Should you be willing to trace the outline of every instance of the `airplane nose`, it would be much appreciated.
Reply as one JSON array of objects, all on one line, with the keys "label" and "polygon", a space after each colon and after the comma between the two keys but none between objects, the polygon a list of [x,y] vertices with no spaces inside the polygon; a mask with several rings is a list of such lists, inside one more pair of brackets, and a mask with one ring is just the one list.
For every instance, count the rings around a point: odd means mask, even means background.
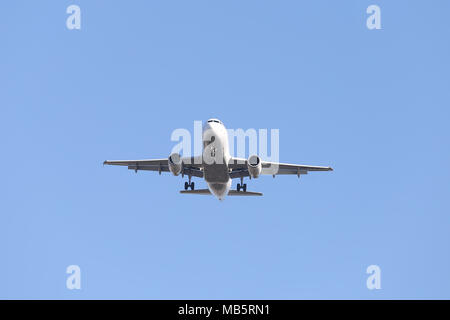
[{"label": "airplane nose", "polygon": [[206,140],[204,139],[210,140],[211,137],[217,135],[216,131],[217,131],[215,127],[212,125],[208,123],[204,125],[203,132],[203,139]]},{"label": "airplane nose", "polygon": [[203,127],[203,130],[211,129],[211,125],[209,123],[205,123]]}]

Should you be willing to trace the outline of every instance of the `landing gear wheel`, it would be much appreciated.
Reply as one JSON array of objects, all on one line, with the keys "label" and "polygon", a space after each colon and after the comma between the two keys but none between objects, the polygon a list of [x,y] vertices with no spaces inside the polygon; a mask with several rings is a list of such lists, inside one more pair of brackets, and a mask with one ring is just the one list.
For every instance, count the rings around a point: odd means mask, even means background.
[{"label": "landing gear wheel", "polygon": [[238,182],[237,187],[237,191],[239,192],[241,188],[241,186]]},{"label": "landing gear wheel", "polygon": [[190,186],[191,190],[194,190],[194,185],[195,187],[194,182],[191,182]]},{"label": "landing gear wheel", "polygon": [[246,184],[243,184],[243,191],[246,192],[247,186]]},{"label": "landing gear wheel", "polygon": [[189,186],[188,182],[185,182],[184,187],[185,190],[187,190]]}]

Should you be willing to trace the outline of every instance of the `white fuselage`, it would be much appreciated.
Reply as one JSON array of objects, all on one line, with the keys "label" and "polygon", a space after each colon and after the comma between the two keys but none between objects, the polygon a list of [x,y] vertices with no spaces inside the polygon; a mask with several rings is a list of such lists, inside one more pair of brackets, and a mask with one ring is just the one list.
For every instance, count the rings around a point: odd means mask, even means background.
[{"label": "white fuselage", "polygon": [[211,193],[221,200],[228,194],[231,186],[231,180],[229,175],[228,164],[231,158],[229,150],[228,133],[224,125],[217,120],[213,119],[207,121],[203,128],[202,138],[203,146],[203,162],[204,178]]}]

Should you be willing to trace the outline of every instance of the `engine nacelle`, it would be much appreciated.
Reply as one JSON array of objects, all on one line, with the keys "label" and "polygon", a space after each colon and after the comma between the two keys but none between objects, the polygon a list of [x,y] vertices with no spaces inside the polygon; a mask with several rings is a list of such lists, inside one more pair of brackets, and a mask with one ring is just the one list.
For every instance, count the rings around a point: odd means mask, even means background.
[{"label": "engine nacelle", "polygon": [[168,164],[170,172],[175,176],[177,176],[181,173],[182,169],[182,162],[180,154],[176,153],[172,153],[168,158]]},{"label": "engine nacelle", "polygon": [[261,174],[262,168],[261,160],[257,155],[253,155],[249,157],[247,161],[248,171],[249,173],[252,178],[256,178]]}]

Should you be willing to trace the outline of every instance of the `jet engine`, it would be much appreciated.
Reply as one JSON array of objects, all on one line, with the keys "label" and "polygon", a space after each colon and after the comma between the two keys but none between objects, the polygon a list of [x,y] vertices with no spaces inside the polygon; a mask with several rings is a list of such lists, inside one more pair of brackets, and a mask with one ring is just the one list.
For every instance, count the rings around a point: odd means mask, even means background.
[{"label": "jet engine", "polygon": [[249,157],[247,161],[248,171],[249,173],[252,178],[256,178],[261,174],[262,168],[261,160],[257,155],[253,155]]},{"label": "jet engine", "polygon": [[168,166],[170,171],[174,176],[178,176],[181,173],[182,169],[182,162],[180,154],[176,153],[172,153],[168,158]]}]

